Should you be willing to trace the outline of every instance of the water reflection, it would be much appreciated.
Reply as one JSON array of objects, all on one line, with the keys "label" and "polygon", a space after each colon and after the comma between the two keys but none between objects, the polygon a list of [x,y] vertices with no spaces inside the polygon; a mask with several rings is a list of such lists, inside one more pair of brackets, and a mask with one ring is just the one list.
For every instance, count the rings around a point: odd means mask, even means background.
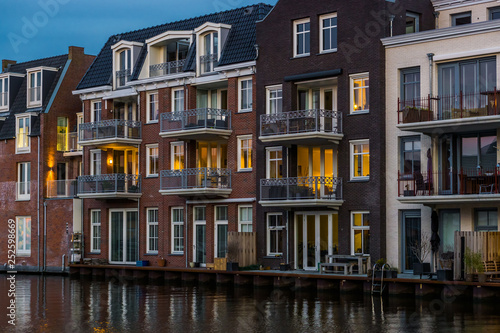
[{"label": "water reflection", "polygon": [[[352,294],[339,294],[334,291],[299,291],[289,288],[277,290],[258,288],[236,288],[225,286],[201,286],[180,284],[133,284],[129,282],[80,280],[54,276],[46,277],[17,275],[17,331],[22,332],[221,332],[357,332],[361,331],[386,332],[437,332],[500,331],[500,319],[496,304],[476,303],[454,299],[415,299],[411,297],[382,299],[368,295]],[[0,284],[0,304],[2,310],[8,306],[6,278],[0,277]],[[1,315],[0,332],[10,329],[5,316]]]}]

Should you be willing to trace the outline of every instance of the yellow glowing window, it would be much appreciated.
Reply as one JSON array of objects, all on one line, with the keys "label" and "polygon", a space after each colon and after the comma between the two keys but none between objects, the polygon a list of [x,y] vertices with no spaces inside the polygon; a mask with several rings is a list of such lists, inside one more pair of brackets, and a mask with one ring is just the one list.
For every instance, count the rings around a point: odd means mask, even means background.
[{"label": "yellow glowing window", "polygon": [[251,169],[252,167],[252,138],[243,137],[238,140],[239,146],[239,169]]},{"label": "yellow glowing window", "polygon": [[370,170],[369,169],[369,145],[368,141],[352,143],[352,161],[353,159],[352,168],[352,178],[361,177],[369,177]]},{"label": "yellow glowing window", "polygon": [[366,76],[360,77],[352,78],[352,111],[355,112],[364,111],[368,111],[370,107],[369,106],[369,78],[367,74]]},{"label": "yellow glowing window", "polygon": [[68,118],[62,117],[58,117],[57,120],[57,150],[60,151],[68,151]]},{"label": "yellow glowing window", "polygon": [[17,120],[17,146],[18,150],[23,149],[29,148],[29,139],[28,135],[30,134],[30,124],[29,117],[19,117]]},{"label": "yellow glowing window", "polygon": [[185,168],[184,147],[183,143],[172,143],[171,149],[172,153],[172,170],[181,170]]},{"label": "yellow glowing window", "polygon": [[351,242],[352,240],[352,254],[361,254],[366,255],[370,253],[370,224],[369,220],[370,216],[369,212],[353,212],[351,215],[352,226],[351,227],[352,231],[351,236],[352,234]]}]

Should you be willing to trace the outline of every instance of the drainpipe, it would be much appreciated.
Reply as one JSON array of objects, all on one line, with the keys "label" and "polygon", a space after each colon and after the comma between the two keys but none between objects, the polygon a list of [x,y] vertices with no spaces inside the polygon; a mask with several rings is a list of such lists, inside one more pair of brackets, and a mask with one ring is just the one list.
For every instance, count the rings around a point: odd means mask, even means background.
[{"label": "drainpipe", "polygon": [[37,255],[38,256],[37,261],[37,271],[40,272],[40,197],[39,193],[40,189],[40,164],[41,166],[40,159],[40,136],[37,136],[38,142],[38,152],[37,179],[37,189],[38,193],[37,194],[37,244],[38,248]]},{"label": "drainpipe", "polygon": [[62,265],[61,272],[64,272],[65,270],[65,254],[63,254],[62,257]]},{"label": "drainpipe", "polygon": [[390,37],[394,36],[393,35],[393,22],[395,18],[395,15],[391,15],[389,16],[390,26]]},{"label": "drainpipe", "polygon": [[[429,61],[429,93],[432,97],[433,91],[433,59],[434,53],[429,53],[427,54]],[[430,105],[429,106],[430,108]]]},{"label": "drainpipe", "polygon": [[43,270],[45,273],[46,267],[46,248],[47,244],[46,239],[46,221],[47,211],[47,203],[45,200],[43,204],[44,206],[44,227],[43,225],[44,231],[44,240],[43,259]]},{"label": "drainpipe", "polygon": [[185,261],[186,269],[188,266],[188,245],[187,247],[188,241],[188,230],[187,226],[188,226],[187,220],[188,214],[188,204],[186,201],[185,206],[185,218],[184,216],[185,224],[184,230],[185,236],[184,246],[185,256]]},{"label": "drainpipe", "polygon": [[441,13],[437,12],[432,13],[434,14],[435,20],[435,29],[439,29],[439,14]]},{"label": "drainpipe", "polygon": [[259,57],[259,45],[257,44],[255,44],[254,47],[256,51],[256,56],[254,60],[257,60]]}]

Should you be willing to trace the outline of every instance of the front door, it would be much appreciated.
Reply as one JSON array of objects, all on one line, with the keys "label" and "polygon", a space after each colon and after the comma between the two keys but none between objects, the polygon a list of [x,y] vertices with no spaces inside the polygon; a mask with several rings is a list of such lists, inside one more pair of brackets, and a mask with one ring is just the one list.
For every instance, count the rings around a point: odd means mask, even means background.
[{"label": "front door", "polygon": [[418,262],[418,260],[414,253],[413,254],[412,248],[415,244],[419,244],[421,239],[421,220],[420,211],[404,211],[402,217],[402,228],[403,232],[402,245],[403,253],[402,258],[402,262],[403,272],[413,272],[413,264]]},{"label": "front door", "polygon": [[110,251],[110,262],[114,264],[134,264],[138,259],[138,239],[137,235],[138,231],[138,216],[137,211],[110,211]]}]

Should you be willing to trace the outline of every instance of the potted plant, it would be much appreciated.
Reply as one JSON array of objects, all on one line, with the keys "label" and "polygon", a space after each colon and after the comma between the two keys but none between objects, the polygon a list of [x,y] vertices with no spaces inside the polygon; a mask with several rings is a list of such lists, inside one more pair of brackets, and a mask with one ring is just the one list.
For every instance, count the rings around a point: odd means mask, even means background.
[{"label": "potted plant", "polygon": [[233,241],[233,242],[228,243],[227,248],[227,252],[226,256],[227,258],[227,262],[226,267],[227,271],[238,271],[239,269],[238,256],[239,248],[238,243]]},{"label": "potted plant", "polygon": [[407,183],[405,186],[404,194],[405,198],[407,196],[413,196],[415,195],[415,191],[409,189],[409,185]]},{"label": "potted plant", "polygon": [[160,257],[157,261],[158,266],[161,267],[165,267],[166,265],[166,260],[162,257]]},{"label": "potted plant", "polygon": [[431,273],[430,264],[431,263],[425,262],[431,251],[430,235],[427,233],[422,233],[420,240],[415,240],[410,246],[411,251],[414,255],[417,258],[418,262],[413,264],[413,275],[420,275],[420,278],[424,274]]},{"label": "potted plant", "polygon": [[437,279],[441,281],[448,281],[453,280],[453,268],[454,252],[452,251],[447,251],[443,253],[441,253],[439,261],[440,265],[440,269],[437,270]]},{"label": "potted plant", "polygon": [[465,251],[464,257],[465,273],[465,278],[467,282],[473,282],[474,274],[478,274],[478,281],[483,284],[486,280],[486,276],[484,273],[484,268],[482,260],[482,255],[478,252],[473,252],[468,246]]}]

